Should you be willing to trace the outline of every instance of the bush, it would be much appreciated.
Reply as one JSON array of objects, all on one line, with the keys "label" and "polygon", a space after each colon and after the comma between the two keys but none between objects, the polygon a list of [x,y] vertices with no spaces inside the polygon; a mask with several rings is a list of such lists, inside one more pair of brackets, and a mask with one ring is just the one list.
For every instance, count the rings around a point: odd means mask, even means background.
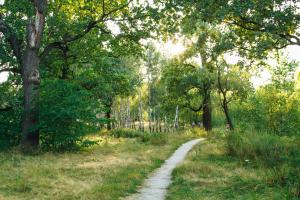
[{"label": "bush", "polygon": [[141,140],[143,142],[148,142],[154,145],[163,145],[167,143],[167,138],[165,134],[159,133],[151,133],[147,132],[147,133],[142,135]]},{"label": "bush", "polygon": [[160,133],[155,133],[157,132],[151,133],[147,132],[143,132],[131,129],[115,129],[111,131],[111,135],[117,138],[136,138],[140,141],[144,143],[150,143],[154,145],[163,145],[167,143],[167,138],[166,134]]}]

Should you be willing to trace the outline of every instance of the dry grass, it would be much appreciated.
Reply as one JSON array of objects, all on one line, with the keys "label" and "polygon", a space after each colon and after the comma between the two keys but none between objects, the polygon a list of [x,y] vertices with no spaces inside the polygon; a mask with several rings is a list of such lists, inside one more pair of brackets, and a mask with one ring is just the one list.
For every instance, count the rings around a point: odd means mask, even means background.
[{"label": "dry grass", "polygon": [[179,134],[173,134],[168,136],[167,144],[159,146],[146,143],[142,143],[134,139],[115,139],[106,137],[100,145],[82,152],[58,154],[48,153],[36,156],[25,156],[16,152],[0,153],[0,199],[7,200],[37,200],[46,199],[57,200],[96,199],[107,200],[118,199],[136,191],[137,187],[149,173],[159,166],[179,145],[194,136]]}]

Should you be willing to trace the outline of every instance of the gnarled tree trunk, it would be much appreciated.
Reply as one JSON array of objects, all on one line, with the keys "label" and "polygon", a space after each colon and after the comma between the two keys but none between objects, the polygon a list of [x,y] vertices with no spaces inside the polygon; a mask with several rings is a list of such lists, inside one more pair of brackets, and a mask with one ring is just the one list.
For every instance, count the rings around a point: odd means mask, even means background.
[{"label": "gnarled tree trunk", "polygon": [[22,131],[21,148],[25,151],[38,148],[39,143],[39,113],[38,108],[40,83],[39,62],[39,58],[38,54],[43,31],[45,22],[45,16],[47,4],[47,0],[35,0],[34,3],[36,13],[34,22],[30,22],[27,26],[27,46],[22,58],[22,76],[24,92],[24,112],[22,124]]}]

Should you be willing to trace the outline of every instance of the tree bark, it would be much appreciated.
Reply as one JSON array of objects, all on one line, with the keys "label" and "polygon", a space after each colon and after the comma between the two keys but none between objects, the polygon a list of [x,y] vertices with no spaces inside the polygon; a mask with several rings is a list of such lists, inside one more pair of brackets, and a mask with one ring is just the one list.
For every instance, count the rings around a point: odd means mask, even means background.
[{"label": "tree bark", "polygon": [[47,0],[35,0],[34,4],[36,12],[35,19],[34,23],[30,22],[27,26],[27,43],[25,51],[22,58],[22,75],[24,94],[24,112],[22,124],[22,131],[21,148],[25,151],[32,150],[37,148],[39,144],[39,109],[38,111],[39,103],[40,75],[39,70],[39,58],[38,53],[39,49],[45,22],[45,16],[47,4]]}]

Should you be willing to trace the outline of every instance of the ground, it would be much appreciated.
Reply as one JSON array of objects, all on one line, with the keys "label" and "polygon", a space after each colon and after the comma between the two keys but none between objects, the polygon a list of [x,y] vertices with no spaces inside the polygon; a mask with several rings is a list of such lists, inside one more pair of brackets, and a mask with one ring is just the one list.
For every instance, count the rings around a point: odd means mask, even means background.
[{"label": "ground", "polygon": [[[80,152],[66,153],[43,153],[33,156],[25,156],[15,151],[0,153],[0,200],[38,200],[42,199],[61,200],[74,200],[78,199],[85,200],[91,199],[112,200],[117,200],[123,197],[129,196],[137,191],[138,187],[143,183],[147,176],[162,164],[182,143],[195,138],[199,138],[199,134],[185,132],[183,133],[168,133],[165,142],[155,141],[154,143],[144,142],[139,139],[114,138],[110,136],[95,135],[93,139],[102,139],[101,144]],[[209,139],[199,144],[191,150],[183,163],[175,169],[172,175],[173,182],[168,191],[167,200],[243,199],[241,200],[254,199],[266,200],[271,199],[287,199],[284,189],[267,184],[267,172],[261,168],[255,168],[248,162],[242,162],[228,155],[226,151],[226,144],[224,138],[210,137]]]}]

